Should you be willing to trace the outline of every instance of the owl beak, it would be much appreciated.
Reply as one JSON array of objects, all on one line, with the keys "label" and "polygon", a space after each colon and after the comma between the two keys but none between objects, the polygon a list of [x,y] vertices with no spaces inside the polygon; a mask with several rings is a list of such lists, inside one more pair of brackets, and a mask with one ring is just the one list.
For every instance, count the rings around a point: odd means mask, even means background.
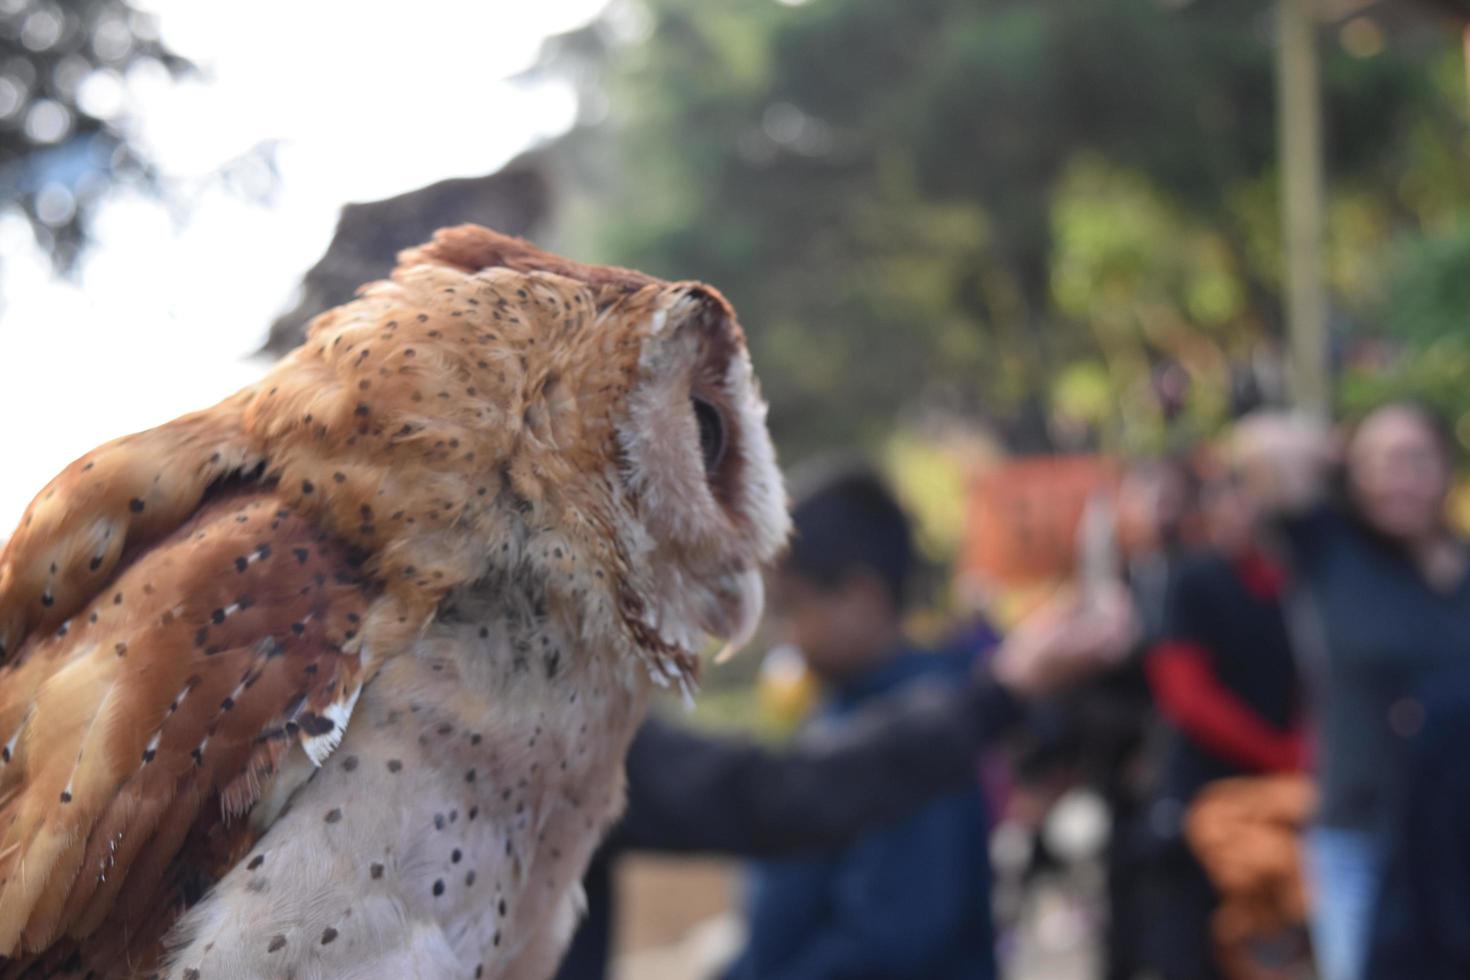
[{"label": "owl beak", "polygon": [[747,645],[754,636],[762,617],[764,605],[764,580],[759,570],[752,568],[742,573],[736,581],[734,590],[728,594],[724,610],[730,627],[725,633],[727,642],[714,659],[717,664],[728,661]]}]

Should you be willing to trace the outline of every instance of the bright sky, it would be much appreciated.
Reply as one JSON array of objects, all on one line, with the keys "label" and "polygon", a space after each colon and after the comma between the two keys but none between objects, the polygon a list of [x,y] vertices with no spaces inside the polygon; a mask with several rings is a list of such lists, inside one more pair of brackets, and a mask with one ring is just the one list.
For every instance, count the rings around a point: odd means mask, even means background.
[{"label": "bright sky", "polygon": [[[505,79],[530,65],[542,38],[588,21],[606,0],[419,0],[412,4],[359,0],[264,0],[228,9],[194,0],[148,0],[139,4],[157,13],[165,42],[206,69],[203,79],[176,84],[146,77],[130,80],[129,94],[144,137],[166,175],[199,189],[186,213],[178,216],[159,203],[127,194],[105,204],[77,284],[54,280],[22,220],[0,220],[0,255],[4,255],[0,326],[0,540],[9,535],[29,500],[68,462],[101,442],[211,404],[262,373],[265,363],[250,358],[302,274],[323,252],[342,204],[391,196],[444,178],[488,173],[531,143],[569,127],[576,110],[567,86],[511,84]],[[250,202],[202,179],[267,140],[277,140],[279,181],[270,203]]]}]

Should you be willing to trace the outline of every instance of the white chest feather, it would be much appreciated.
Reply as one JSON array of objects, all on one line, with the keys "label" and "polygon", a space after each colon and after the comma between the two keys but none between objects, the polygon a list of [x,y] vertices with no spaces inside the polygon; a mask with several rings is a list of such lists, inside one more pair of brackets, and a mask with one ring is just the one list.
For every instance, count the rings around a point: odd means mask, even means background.
[{"label": "white chest feather", "polygon": [[181,923],[175,935],[183,942],[166,976],[188,980],[258,977],[337,978],[544,978],[551,973],[580,911],[580,878],[598,841],[622,807],[622,757],[647,704],[648,682],[640,668],[573,650],[553,631],[517,631],[490,620],[439,624],[419,643],[414,656],[392,659],[365,690],[341,745],[293,796],[259,843]]}]

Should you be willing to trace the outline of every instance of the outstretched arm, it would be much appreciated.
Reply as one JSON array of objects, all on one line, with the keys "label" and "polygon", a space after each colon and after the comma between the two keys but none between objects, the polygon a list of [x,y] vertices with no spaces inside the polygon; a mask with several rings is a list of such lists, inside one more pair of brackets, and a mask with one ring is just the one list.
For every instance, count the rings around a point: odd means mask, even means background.
[{"label": "outstretched arm", "polygon": [[1304,762],[1305,743],[1298,729],[1278,730],[1218,679],[1212,654],[1206,646],[1185,640],[1165,640],[1151,649],[1147,664],[1150,685],[1165,717],[1201,746],[1237,765],[1254,772],[1288,772],[1300,769]]},{"label": "outstretched arm", "polygon": [[873,828],[898,820],[935,797],[975,783],[977,751],[1019,716],[1018,703],[1003,687],[985,678],[961,689],[923,684],[874,703],[836,727],[797,740],[786,748],[770,748],[746,739],[708,736],[655,718],[646,723],[635,739],[628,760],[629,806],[624,820],[613,833],[612,846],[672,852],[708,851],[748,857],[767,857],[804,850],[842,847]]},{"label": "outstretched arm", "polygon": [[975,783],[977,753],[1021,717],[1019,698],[1041,693],[1067,683],[1110,661],[1134,633],[1134,621],[1125,595],[1109,593],[1086,603],[1067,595],[1019,625],[989,660],[994,670],[978,673],[966,686],[920,685],[870,703],[856,714],[779,749],[746,740],[700,734],[656,719],[646,723],[633,743],[628,760],[629,805],[624,821],[613,833],[611,846],[676,852],[707,851],[750,857],[765,857],[805,850],[844,847],[871,829],[902,819],[937,797]]}]

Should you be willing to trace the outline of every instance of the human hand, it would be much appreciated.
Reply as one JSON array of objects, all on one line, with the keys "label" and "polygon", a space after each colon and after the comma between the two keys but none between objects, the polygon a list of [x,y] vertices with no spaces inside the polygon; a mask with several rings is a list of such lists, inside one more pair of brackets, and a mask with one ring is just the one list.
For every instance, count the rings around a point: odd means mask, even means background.
[{"label": "human hand", "polygon": [[1259,412],[1246,418],[1237,425],[1231,440],[1230,451],[1232,465],[1244,491],[1259,505],[1268,511],[1290,511],[1305,508],[1323,496],[1327,473],[1339,460],[1339,448],[1329,429],[1319,420],[1301,413]]},{"label": "human hand", "polygon": [[1042,695],[1070,685],[1123,660],[1137,640],[1139,628],[1130,593],[1116,580],[1082,594],[1067,589],[1017,625],[1000,645],[991,662],[994,678],[1014,693],[1027,698]]}]

